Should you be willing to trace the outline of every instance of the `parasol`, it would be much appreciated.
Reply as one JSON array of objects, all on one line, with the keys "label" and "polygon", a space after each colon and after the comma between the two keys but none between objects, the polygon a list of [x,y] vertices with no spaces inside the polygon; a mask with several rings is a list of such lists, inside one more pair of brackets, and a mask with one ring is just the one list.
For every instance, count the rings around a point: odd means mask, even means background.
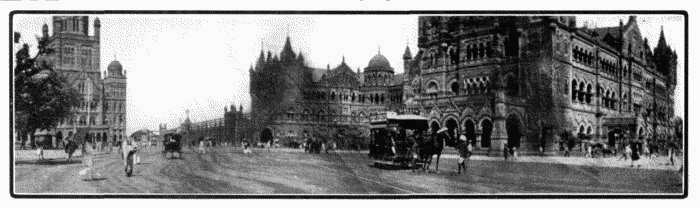
[{"label": "parasol", "polygon": [[449,129],[445,128],[442,128],[438,130],[437,133],[441,133],[446,131]]}]

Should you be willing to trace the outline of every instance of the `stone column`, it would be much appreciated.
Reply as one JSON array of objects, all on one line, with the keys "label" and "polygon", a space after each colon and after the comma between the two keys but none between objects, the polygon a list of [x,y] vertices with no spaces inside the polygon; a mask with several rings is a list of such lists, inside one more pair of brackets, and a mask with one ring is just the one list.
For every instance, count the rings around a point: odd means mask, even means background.
[{"label": "stone column", "polygon": [[503,143],[507,142],[506,119],[506,107],[504,102],[505,98],[505,92],[503,87],[499,87],[499,89],[495,91],[495,101],[493,121],[493,129],[491,137],[491,144],[492,148],[500,150],[502,147]]}]

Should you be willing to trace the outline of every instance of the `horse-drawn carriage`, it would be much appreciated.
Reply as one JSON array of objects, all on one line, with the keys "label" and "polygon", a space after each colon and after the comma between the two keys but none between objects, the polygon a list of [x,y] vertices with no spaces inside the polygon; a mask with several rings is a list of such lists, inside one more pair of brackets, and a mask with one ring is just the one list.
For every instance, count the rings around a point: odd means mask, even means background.
[{"label": "horse-drawn carriage", "polygon": [[374,166],[388,166],[402,168],[419,168],[421,162],[418,157],[416,138],[423,132],[427,131],[428,127],[428,119],[417,115],[398,115],[393,112],[388,112],[371,115],[370,120],[372,139],[369,156],[375,160]]},{"label": "horse-drawn carriage", "polygon": [[180,134],[176,133],[168,133],[163,135],[163,154],[166,159],[173,158],[180,158],[182,153],[181,150],[181,141],[182,137]]}]

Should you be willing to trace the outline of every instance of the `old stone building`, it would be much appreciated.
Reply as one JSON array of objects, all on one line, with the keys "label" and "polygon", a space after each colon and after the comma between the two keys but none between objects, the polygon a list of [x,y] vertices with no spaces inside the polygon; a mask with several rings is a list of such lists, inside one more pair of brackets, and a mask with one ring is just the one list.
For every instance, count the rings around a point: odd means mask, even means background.
[{"label": "old stone building", "polygon": [[49,132],[58,141],[72,136],[79,129],[85,129],[86,135],[79,136],[93,140],[120,140],[126,137],[126,92],[127,85],[126,71],[118,61],[114,60],[107,66],[107,71],[101,72],[100,67],[100,30],[101,24],[99,19],[95,18],[93,23],[94,35],[89,35],[89,16],[53,16],[52,21],[52,32],[49,36],[49,26],[45,24],[42,29],[42,35],[50,39],[49,47],[53,48],[55,52],[50,56],[41,58],[52,66],[59,74],[68,77],[69,81],[80,94],[80,106],[72,110],[75,114],[62,120],[56,128]]},{"label": "old stone building", "polygon": [[237,111],[235,105],[224,107],[224,116],[221,118],[193,122],[189,117],[189,111],[183,123],[179,126],[177,130],[168,130],[166,124],[161,124],[159,127],[161,135],[172,132],[179,132],[183,137],[183,143],[190,144],[194,141],[205,138],[214,140],[218,143],[227,142],[233,144],[239,144],[245,137],[249,138],[247,132],[250,122],[249,114],[243,112],[243,108],[241,105]]},{"label": "old stone building", "polygon": [[371,113],[389,110],[398,110],[402,109],[403,74],[396,75],[388,60],[379,51],[368,63],[361,74],[359,67],[356,71],[352,69],[345,63],[345,56],[341,59],[339,64],[332,68],[328,65],[325,69],[307,66],[302,53],[293,51],[290,38],[288,36],[282,50],[279,55],[261,51],[255,67],[251,66],[250,71],[250,91],[252,102],[251,117],[252,121],[250,131],[255,141],[267,141],[273,138],[283,145],[291,141],[300,141],[307,137],[312,136],[319,138],[333,138],[339,135],[362,134],[367,136],[369,132],[369,117]]},{"label": "old stone building", "polygon": [[662,31],[658,45],[652,50],[640,32],[635,16],[631,16],[627,23],[620,22],[619,26],[602,28],[582,28],[576,26],[576,18],[571,16],[556,17],[498,16],[424,16],[418,18],[419,52],[413,58],[407,50],[405,57],[407,69],[404,87],[405,111],[431,118],[430,127],[434,130],[445,126],[453,133],[466,134],[468,138],[482,148],[500,148],[503,143],[529,150],[535,150],[542,146],[553,151],[559,135],[566,130],[581,138],[601,139],[612,145],[620,142],[621,138],[634,138],[663,139],[672,129],[669,122],[673,112],[676,81],[676,53],[667,45]]}]

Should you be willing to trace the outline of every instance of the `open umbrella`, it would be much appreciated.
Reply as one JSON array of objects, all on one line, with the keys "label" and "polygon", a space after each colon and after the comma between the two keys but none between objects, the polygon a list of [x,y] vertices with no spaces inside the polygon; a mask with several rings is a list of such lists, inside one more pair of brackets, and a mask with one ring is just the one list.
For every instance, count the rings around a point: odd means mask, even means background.
[{"label": "open umbrella", "polygon": [[441,133],[446,131],[449,129],[445,128],[442,128],[438,130],[437,133]]}]

